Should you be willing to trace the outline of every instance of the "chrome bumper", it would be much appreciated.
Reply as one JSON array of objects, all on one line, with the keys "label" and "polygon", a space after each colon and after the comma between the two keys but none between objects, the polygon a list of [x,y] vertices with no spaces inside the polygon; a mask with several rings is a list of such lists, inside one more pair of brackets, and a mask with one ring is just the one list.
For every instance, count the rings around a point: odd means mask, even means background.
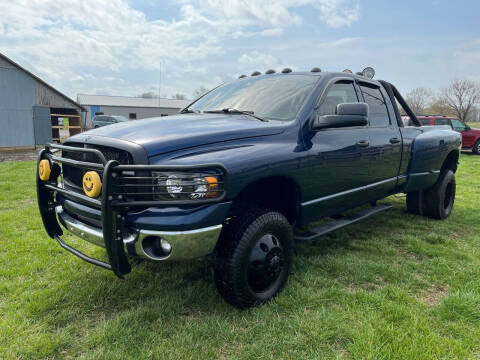
[{"label": "chrome bumper", "polygon": [[[222,224],[199,229],[184,231],[158,231],[139,229],[130,229],[128,233],[123,234],[124,249],[130,253],[129,248],[134,249],[135,254],[143,258],[159,261],[168,260],[183,260],[201,257],[211,254],[215,247],[221,231]],[[102,229],[91,226],[81,222],[67,214],[60,205],[55,208],[59,222],[63,227],[73,234],[89,242],[98,246],[105,247]],[[151,238],[156,238],[161,239],[169,245],[171,251],[156,256],[143,245]]]}]

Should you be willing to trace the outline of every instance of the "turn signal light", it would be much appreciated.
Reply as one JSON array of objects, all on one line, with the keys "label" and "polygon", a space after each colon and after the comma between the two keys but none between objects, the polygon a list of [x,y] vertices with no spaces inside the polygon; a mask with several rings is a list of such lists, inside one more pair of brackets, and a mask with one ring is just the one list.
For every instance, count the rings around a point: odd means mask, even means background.
[{"label": "turn signal light", "polygon": [[218,196],[219,194],[218,189],[219,191],[219,186],[217,177],[209,176],[204,178],[207,181],[208,185],[208,192],[206,193],[206,197],[209,198],[213,198]]}]

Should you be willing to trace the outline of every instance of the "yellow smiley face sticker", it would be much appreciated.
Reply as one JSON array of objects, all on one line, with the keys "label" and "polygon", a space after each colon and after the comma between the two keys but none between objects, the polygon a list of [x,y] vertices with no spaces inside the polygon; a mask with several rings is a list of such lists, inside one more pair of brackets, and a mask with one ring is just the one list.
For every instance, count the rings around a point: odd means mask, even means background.
[{"label": "yellow smiley face sticker", "polygon": [[51,171],[51,169],[50,162],[46,159],[44,159],[39,162],[38,169],[39,178],[44,181],[49,180]]},{"label": "yellow smiley face sticker", "polygon": [[99,196],[101,192],[102,184],[100,176],[97,172],[93,171],[88,171],[90,172],[85,173],[83,177],[83,189],[86,195],[93,198],[93,197],[97,197]]}]

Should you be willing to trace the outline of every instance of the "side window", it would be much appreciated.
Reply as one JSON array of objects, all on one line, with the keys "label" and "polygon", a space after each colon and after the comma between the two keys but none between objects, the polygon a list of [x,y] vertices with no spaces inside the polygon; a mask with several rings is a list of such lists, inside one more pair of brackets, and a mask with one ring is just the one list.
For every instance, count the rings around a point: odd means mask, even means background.
[{"label": "side window", "polygon": [[435,125],[450,125],[448,119],[435,119]]},{"label": "side window", "polygon": [[137,117],[136,113],[129,113],[129,119],[136,119]]},{"label": "side window", "polygon": [[334,115],[336,112],[336,106],[341,103],[347,103],[358,102],[358,100],[353,83],[344,83],[340,82],[332,85],[327,91],[326,96],[320,106],[318,112],[319,115]]},{"label": "side window", "polygon": [[451,123],[453,130],[458,131],[465,131],[466,129],[466,128],[465,124],[460,121],[461,120],[455,119],[451,119]]},{"label": "side window", "polygon": [[383,96],[379,88],[372,87],[361,84],[360,87],[366,103],[369,105],[369,118],[370,126],[375,127],[381,127],[390,125],[390,120],[384,97]]}]

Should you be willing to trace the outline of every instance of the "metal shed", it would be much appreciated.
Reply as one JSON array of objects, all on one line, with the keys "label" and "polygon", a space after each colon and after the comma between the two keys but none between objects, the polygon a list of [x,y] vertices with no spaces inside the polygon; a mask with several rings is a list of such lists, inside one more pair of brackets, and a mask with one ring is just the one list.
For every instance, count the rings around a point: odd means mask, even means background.
[{"label": "metal shed", "polygon": [[132,120],[154,117],[164,116],[176,114],[180,110],[192,102],[191,100],[186,100],[159,98],[145,98],[137,97],[115,96],[77,94],[77,101],[85,109],[86,127],[91,127],[91,121],[95,115],[121,115]]},{"label": "metal shed", "polygon": [[74,134],[82,131],[84,127],[81,120],[81,114],[84,110],[83,107],[4,55],[0,53],[0,149],[33,148],[37,145],[42,145],[48,142],[60,141],[60,128],[59,119],[69,118],[69,133]]}]

